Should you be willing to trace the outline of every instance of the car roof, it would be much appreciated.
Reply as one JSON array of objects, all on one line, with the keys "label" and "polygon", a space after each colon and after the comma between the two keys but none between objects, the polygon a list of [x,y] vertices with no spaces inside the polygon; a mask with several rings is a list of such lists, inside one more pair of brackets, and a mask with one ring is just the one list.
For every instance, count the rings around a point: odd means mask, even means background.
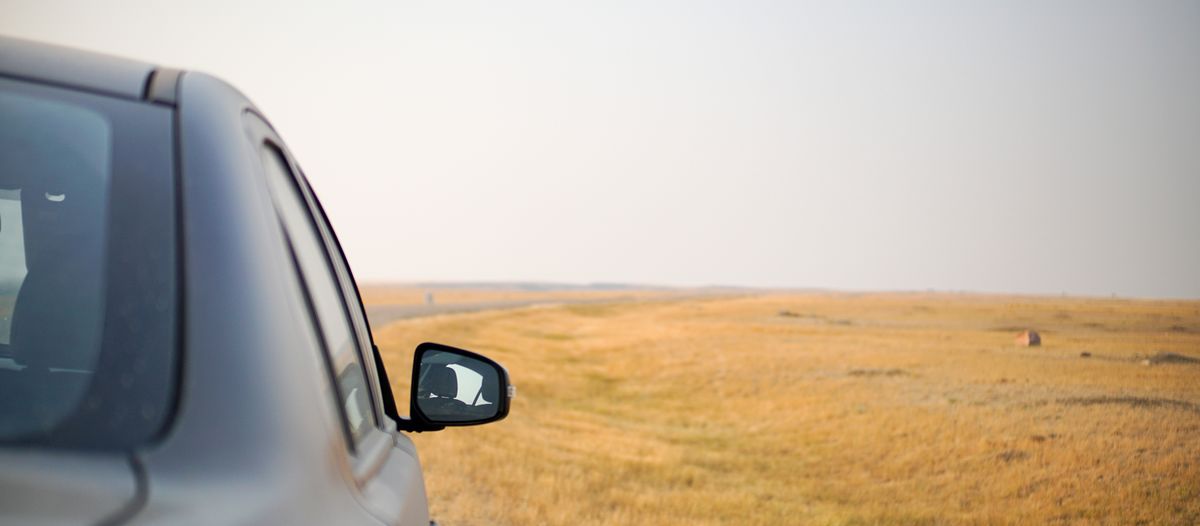
[{"label": "car roof", "polygon": [[0,36],[0,76],[34,81],[131,99],[142,99],[147,92],[147,84],[156,67],[152,64],[118,57],[4,36]]}]

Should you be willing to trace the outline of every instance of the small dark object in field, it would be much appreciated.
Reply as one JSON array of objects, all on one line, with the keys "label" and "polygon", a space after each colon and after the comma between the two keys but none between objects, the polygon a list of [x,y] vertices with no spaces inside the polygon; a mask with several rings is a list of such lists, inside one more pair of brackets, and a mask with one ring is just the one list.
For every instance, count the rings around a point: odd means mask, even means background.
[{"label": "small dark object in field", "polygon": [[784,317],[800,317],[800,315],[799,314],[789,310],[783,310],[779,311],[778,315]]},{"label": "small dark object in field", "polygon": [[1017,344],[1023,346],[1039,346],[1041,343],[1041,336],[1035,331],[1031,330],[1027,330],[1022,332],[1017,336],[1016,341]]},{"label": "small dark object in field", "polygon": [[853,376],[873,377],[874,376],[900,376],[910,374],[906,371],[901,369],[893,368],[891,369],[853,369],[848,372],[848,375]]},{"label": "small dark object in field", "polygon": [[1080,357],[1085,358],[1091,357],[1093,355],[1089,352],[1081,352],[1080,355]]},{"label": "small dark object in field", "polygon": [[1142,365],[1175,364],[1200,364],[1200,359],[1180,354],[1164,352],[1160,352],[1142,360]]},{"label": "small dark object in field", "polygon": [[1024,459],[1030,456],[1026,452],[1014,449],[1002,451],[998,456],[999,459],[1005,462],[1011,462]]}]

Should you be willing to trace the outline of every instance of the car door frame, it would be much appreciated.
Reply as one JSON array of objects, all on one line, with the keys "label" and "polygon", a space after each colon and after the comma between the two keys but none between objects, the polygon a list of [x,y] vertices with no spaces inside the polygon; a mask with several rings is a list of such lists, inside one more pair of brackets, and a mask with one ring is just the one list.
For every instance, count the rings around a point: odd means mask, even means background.
[{"label": "car door frame", "polygon": [[[245,120],[247,133],[256,150],[264,146],[276,149],[287,166],[290,176],[299,189],[310,217],[319,234],[328,264],[336,279],[342,302],[371,395],[371,404],[376,424],[358,444],[345,434],[348,467],[357,498],[373,515],[389,524],[399,522],[403,516],[411,516],[420,509],[418,515],[427,515],[427,504],[422,473],[411,441],[398,433],[394,399],[390,399],[391,387],[385,384],[387,376],[370,332],[364,308],[344,254],[323,210],[306,178],[286,145],[266,119],[255,111],[247,111]],[[381,491],[372,485],[402,489],[406,495],[389,495],[389,491]],[[331,366],[327,370],[330,381],[337,381]],[[409,467],[408,472],[404,469],[386,469],[389,465]],[[300,279],[305,279],[303,273],[297,273]],[[411,457],[397,459],[397,455]]]}]

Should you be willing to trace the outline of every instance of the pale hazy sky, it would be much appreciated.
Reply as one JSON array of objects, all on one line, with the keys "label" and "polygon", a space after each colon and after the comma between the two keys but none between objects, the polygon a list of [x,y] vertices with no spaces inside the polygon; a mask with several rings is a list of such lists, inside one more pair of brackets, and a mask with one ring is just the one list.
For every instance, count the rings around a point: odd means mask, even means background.
[{"label": "pale hazy sky", "polygon": [[851,289],[926,289],[1200,298],[1200,1],[839,2],[561,1],[120,2],[0,0],[0,33],[96,50],[217,74],[250,95],[280,130],[324,201],[360,280],[518,280],[817,287]]}]

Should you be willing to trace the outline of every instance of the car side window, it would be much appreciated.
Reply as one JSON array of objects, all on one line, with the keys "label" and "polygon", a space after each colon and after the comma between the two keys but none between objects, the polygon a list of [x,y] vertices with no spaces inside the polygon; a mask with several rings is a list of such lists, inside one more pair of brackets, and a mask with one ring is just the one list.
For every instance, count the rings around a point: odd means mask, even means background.
[{"label": "car side window", "polygon": [[260,151],[270,189],[281,221],[303,279],[334,373],[344,420],[353,442],[357,444],[376,423],[371,393],[357,347],[356,339],[336,275],[331,266],[332,262],[294,177],[279,151],[265,144]]},{"label": "car side window", "polygon": [[333,229],[316,194],[301,173],[298,179],[305,193],[311,201],[314,218],[329,240],[329,248],[335,269],[344,279],[345,298],[349,307],[352,322],[358,330],[365,347],[372,347],[372,356],[375,360],[375,374],[379,375],[376,379],[382,392],[381,404],[385,414],[399,419],[398,412],[394,404],[394,398],[384,370],[374,349],[374,344],[365,310],[362,303],[358,287],[336,234]]}]

